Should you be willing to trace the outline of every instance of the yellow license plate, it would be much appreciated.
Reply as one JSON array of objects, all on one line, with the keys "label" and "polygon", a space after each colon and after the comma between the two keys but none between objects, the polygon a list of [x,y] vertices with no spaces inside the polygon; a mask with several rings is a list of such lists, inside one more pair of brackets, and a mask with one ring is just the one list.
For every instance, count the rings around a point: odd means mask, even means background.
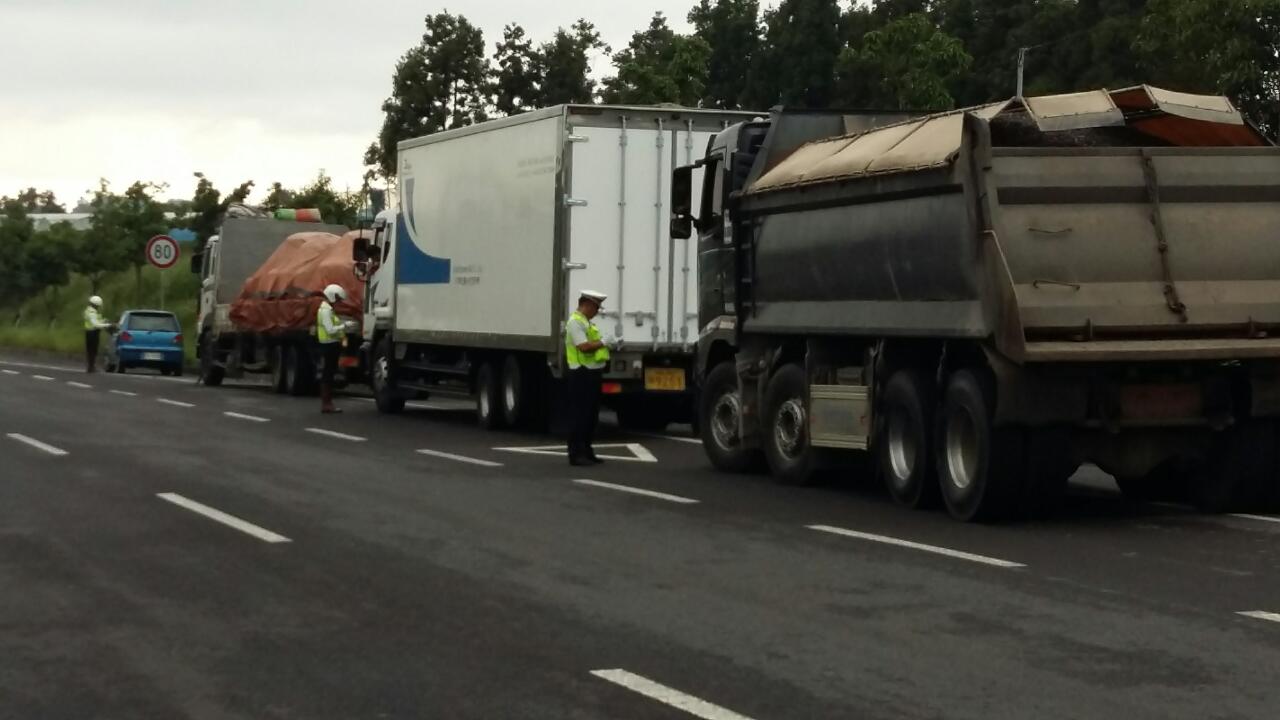
[{"label": "yellow license plate", "polygon": [[685,371],[681,368],[646,368],[644,373],[646,390],[659,391],[684,391],[686,387]]}]

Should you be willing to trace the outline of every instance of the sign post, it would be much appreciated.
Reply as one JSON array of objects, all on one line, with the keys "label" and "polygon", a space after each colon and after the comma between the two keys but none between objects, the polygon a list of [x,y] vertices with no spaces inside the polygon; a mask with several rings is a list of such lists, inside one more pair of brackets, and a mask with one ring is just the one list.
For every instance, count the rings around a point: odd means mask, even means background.
[{"label": "sign post", "polygon": [[153,237],[148,241],[145,252],[148,262],[160,270],[160,309],[165,310],[165,291],[167,273],[165,271],[174,266],[179,259],[180,251],[178,243],[168,235],[158,235]]}]

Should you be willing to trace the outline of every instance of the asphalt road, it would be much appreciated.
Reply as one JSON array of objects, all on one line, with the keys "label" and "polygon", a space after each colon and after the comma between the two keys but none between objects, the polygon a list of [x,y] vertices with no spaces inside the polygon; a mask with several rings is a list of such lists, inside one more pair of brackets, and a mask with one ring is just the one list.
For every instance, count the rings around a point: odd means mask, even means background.
[{"label": "asphalt road", "polygon": [[766,477],[718,475],[688,438],[637,436],[606,428],[602,451],[620,458],[586,472],[536,448],[557,444],[555,437],[482,432],[464,406],[443,399],[414,405],[401,417],[380,417],[370,402],[346,397],[343,416],[321,417],[315,400],[274,396],[255,386],[198,387],[189,379],[86,374],[0,361],[0,718],[269,718],[752,718],[1273,718],[1280,714],[1280,613],[1280,573],[1280,518],[1198,515],[1184,507],[1128,505],[1096,470],[1078,475],[1066,508],[1050,520],[998,527],[959,525],[942,515],[898,509],[876,488],[852,482],[811,489],[776,487]]}]

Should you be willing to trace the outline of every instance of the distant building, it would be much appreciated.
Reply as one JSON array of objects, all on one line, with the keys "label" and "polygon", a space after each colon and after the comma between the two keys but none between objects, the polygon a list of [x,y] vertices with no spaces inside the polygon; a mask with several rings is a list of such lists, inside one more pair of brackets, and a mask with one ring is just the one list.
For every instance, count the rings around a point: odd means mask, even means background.
[{"label": "distant building", "polygon": [[[91,227],[92,213],[33,213],[28,215],[33,222],[37,231],[47,230],[53,225],[60,222],[69,222],[75,230],[87,230]],[[190,230],[179,228],[172,228],[166,233],[179,243],[195,243],[197,234]],[[165,212],[166,219],[173,220],[177,214],[170,212]]]}]

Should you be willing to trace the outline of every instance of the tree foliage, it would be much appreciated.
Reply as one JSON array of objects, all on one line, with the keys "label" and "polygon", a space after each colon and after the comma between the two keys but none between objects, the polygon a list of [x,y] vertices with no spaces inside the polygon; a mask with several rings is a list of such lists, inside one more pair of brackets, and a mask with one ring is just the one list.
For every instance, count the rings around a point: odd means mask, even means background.
[{"label": "tree foliage", "polygon": [[764,46],[754,61],[754,86],[751,91],[754,106],[768,107],[779,102],[788,105],[819,108],[831,106],[835,97],[835,69],[842,50],[842,15],[839,0],[782,0],[776,9],[765,12],[765,33]]},{"label": "tree foliage", "polygon": [[536,108],[540,98],[542,79],[542,57],[519,24],[511,24],[504,27],[503,42],[495,44],[493,93],[495,110],[504,115],[514,115]]},{"label": "tree foliage", "polygon": [[596,98],[596,82],[590,77],[592,55],[599,52],[608,55],[612,51],[603,40],[593,24],[581,18],[570,28],[559,28],[550,40],[539,48],[539,77],[541,82],[539,105],[543,107],[566,103],[593,103]]},{"label": "tree foliage", "polygon": [[[27,214],[58,214],[67,212],[65,207],[58,202],[53,191],[48,190],[40,191],[33,187],[29,187],[17,193],[12,200],[22,206]],[[3,198],[2,201],[8,201],[10,198]]]},{"label": "tree foliage", "polygon": [[703,41],[709,50],[706,68],[706,79],[702,102],[706,108],[737,109],[748,105],[751,70],[760,50],[762,41],[758,0],[701,0],[689,13],[688,20],[693,27],[695,36]]},{"label": "tree foliage", "polygon": [[953,108],[954,99],[949,90],[949,84],[966,72],[972,60],[959,40],[943,32],[923,13],[912,13],[896,18],[880,28],[866,33],[857,46],[846,47],[841,56],[838,70],[841,104],[848,106],[906,110],[935,111]]},{"label": "tree foliage", "polygon": [[654,14],[649,27],[645,31],[634,34],[629,45],[614,55],[613,60],[618,73],[605,81],[603,101],[613,104],[644,105],[671,103],[696,107],[703,96],[706,86],[710,47],[701,37],[679,35],[669,27],[663,13]]},{"label": "tree foliage", "polygon": [[89,232],[80,252],[93,247],[88,254],[99,261],[98,266],[87,273],[95,289],[104,273],[133,268],[140,300],[141,291],[141,268],[146,264],[145,247],[150,238],[167,231],[169,227],[164,210],[155,195],[164,190],[164,186],[142,181],[135,182],[121,194],[112,193],[107,182],[103,180],[91,203],[94,209]]},{"label": "tree foliage", "polygon": [[385,178],[394,175],[396,146],[402,140],[468,125],[485,120],[488,102],[489,72],[482,32],[463,16],[442,12],[425,18],[425,31],[420,43],[406,52],[398,62],[393,79],[392,95],[383,104],[384,122],[376,142],[366,152],[366,163],[377,167]]},{"label": "tree foliage", "polygon": [[[362,202],[361,194],[357,192],[338,191],[333,186],[333,180],[321,169],[311,183],[297,190],[285,190],[280,183],[274,183],[265,209],[272,210],[284,207],[301,209],[306,208],[318,209],[324,222],[345,225],[352,228],[357,225]],[[281,202],[273,208],[273,202]]]},{"label": "tree foliage", "polygon": [[217,233],[222,217],[231,204],[245,202],[254,187],[254,181],[244,182],[224,198],[222,194],[203,173],[197,172],[193,176],[198,180],[191,202],[186,225],[197,235],[197,252],[202,250],[205,242],[213,235]]}]

